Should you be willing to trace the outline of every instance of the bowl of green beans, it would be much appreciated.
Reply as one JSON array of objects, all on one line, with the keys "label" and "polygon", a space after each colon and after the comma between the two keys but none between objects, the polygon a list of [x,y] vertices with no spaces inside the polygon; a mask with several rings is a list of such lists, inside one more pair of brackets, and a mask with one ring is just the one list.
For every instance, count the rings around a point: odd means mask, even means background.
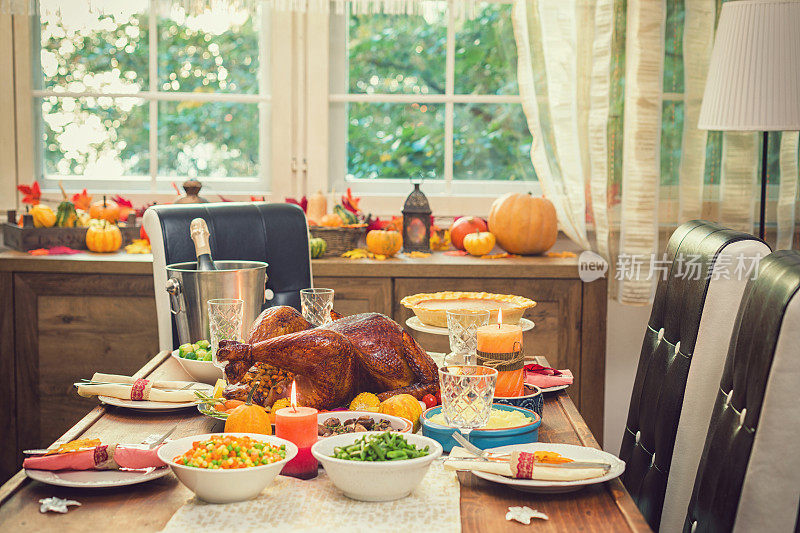
[{"label": "bowl of green beans", "polygon": [[357,432],[333,436],[320,440],[310,450],[322,465],[334,485],[350,498],[362,501],[390,501],[408,496],[421,482],[432,462],[442,454],[443,449],[437,441],[421,435],[393,432]]}]

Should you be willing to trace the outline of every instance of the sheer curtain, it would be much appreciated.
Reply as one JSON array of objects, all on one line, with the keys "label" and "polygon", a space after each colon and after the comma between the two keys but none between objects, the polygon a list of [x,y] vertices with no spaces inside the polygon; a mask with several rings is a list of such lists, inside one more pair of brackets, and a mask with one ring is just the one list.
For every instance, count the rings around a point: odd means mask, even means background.
[{"label": "sheer curtain", "polygon": [[[582,247],[594,249],[606,258],[639,257],[648,266],[652,254],[660,255],[659,231],[694,218],[710,218],[735,229],[752,232],[756,210],[760,154],[759,134],[706,132],[696,128],[712,46],[719,3],[715,0],[687,0],[683,3],[658,0],[517,0],[513,13],[518,52],[518,77],[524,109],[533,139],[531,157],[544,192],[555,204],[563,232]],[[777,222],[777,249],[794,246],[795,216],[798,188],[798,132],[771,134],[768,182],[773,184],[767,221]],[[615,283],[614,296],[626,303],[646,303],[651,299],[655,277],[645,275]],[[589,229],[593,223],[595,239],[590,240]]]}]

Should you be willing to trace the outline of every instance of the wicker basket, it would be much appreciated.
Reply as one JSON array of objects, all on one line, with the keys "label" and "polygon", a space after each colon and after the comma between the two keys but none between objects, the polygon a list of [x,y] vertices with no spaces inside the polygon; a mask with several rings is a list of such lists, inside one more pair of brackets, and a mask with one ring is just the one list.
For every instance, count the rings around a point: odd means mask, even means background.
[{"label": "wicker basket", "polygon": [[325,240],[327,245],[327,250],[325,255],[334,255],[338,256],[359,246],[359,242],[365,234],[366,227],[358,227],[354,228],[344,227],[336,227],[310,226],[309,231],[314,238],[321,238]]}]

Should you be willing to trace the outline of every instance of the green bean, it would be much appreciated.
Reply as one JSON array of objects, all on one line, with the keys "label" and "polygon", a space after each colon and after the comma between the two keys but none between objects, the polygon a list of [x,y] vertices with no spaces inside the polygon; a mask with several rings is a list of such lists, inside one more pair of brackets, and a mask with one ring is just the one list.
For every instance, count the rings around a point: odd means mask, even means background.
[{"label": "green bean", "polygon": [[379,434],[369,434],[363,436],[348,446],[334,448],[333,457],[344,460],[367,461],[391,461],[411,459],[425,456],[429,454],[429,445],[422,449],[408,442],[403,435],[387,431]]}]

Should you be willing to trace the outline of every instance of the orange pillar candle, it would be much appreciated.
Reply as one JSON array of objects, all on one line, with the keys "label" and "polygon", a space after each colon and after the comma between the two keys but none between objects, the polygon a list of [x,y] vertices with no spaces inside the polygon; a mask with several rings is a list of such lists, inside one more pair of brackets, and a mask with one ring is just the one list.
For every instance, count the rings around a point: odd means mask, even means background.
[{"label": "orange pillar candle", "polygon": [[316,477],[318,472],[318,463],[311,453],[311,447],[318,441],[318,410],[308,407],[297,406],[295,385],[293,381],[291,397],[292,406],[281,409],[276,412],[276,436],[290,441],[298,447],[298,455],[287,463],[282,470],[281,474],[302,479],[310,479]]},{"label": "orange pillar candle", "polygon": [[[502,324],[502,314],[498,315],[498,323],[481,326],[477,331],[477,351],[488,353],[509,353],[522,350],[522,330],[520,326],[511,324]],[[495,391],[495,396],[502,397],[517,397],[523,395],[524,387],[524,368],[520,366],[518,370],[498,371],[497,385]]]}]

